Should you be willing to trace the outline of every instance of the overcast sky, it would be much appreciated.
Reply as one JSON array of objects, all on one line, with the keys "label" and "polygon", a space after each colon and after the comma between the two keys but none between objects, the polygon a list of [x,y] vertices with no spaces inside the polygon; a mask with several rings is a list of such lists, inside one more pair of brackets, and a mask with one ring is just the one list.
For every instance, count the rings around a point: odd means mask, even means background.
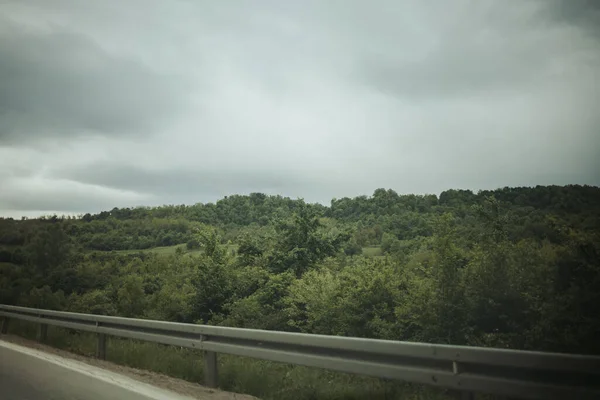
[{"label": "overcast sky", "polygon": [[370,194],[378,187],[391,188],[400,193],[438,194],[448,188],[480,189],[553,184],[600,184],[600,1],[568,0],[450,0],[378,1],[324,0],[282,1],[66,0],[0,0],[0,215],[10,216],[96,212],[117,207],[208,202],[230,194],[260,192],[329,203],[332,198]]}]

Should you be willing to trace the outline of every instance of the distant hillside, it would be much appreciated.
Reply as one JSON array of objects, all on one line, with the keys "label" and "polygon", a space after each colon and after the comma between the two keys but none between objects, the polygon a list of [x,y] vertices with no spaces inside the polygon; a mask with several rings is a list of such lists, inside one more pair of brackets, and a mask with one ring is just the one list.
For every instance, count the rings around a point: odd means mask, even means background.
[{"label": "distant hillside", "polygon": [[[377,189],[373,195],[351,198],[333,199],[329,207],[318,204],[306,204],[315,215],[334,219],[340,222],[357,225],[357,239],[361,245],[380,245],[384,231],[400,239],[409,239],[420,236],[429,236],[432,232],[431,218],[449,211],[461,218],[461,224],[469,224],[472,207],[480,205],[490,196],[496,199],[501,210],[511,222],[508,228],[513,239],[529,237],[552,238],[554,224],[560,222],[585,230],[594,230],[600,228],[600,187],[571,185],[567,186],[538,186],[534,188],[506,188],[476,193],[468,190],[449,190],[437,195],[399,195],[393,190]],[[214,203],[204,204],[113,209],[96,214],[85,214],[79,219],[48,217],[23,221],[0,218],[0,247],[23,245],[40,226],[60,222],[65,233],[84,249],[103,250],[132,250],[188,243],[196,229],[203,224],[217,226],[228,239],[233,238],[240,229],[251,225],[266,226],[278,220],[290,217],[304,201],[252,192],[249,196],[237,195],[229,196]],[[8,258],[3,252],[0,260]]]},{"label": "distant hillside", "polygon": [[230,196],[211,204],[115,209],[77,219],[52,217],[27,220],[0,219],[0,302],[94,313],[243,327],[378,338],[600,354],[597,336],[600,324],[600,188],[574,185],[562,187],[508,188],[476,193],[464,190],[449,190],[438,195],[399,195],[392,190],[377,189],[372,196],[335,199],[327,206],[258,193]]}]

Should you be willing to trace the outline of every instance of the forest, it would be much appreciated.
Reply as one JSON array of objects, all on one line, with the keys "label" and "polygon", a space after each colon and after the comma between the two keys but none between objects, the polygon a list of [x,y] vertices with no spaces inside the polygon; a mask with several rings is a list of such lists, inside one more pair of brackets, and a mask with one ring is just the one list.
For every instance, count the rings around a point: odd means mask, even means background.
[{"label": "forest", "polygon": [[448,190],[438,195],[401,195],[392,190],[378,189],[370,196],[335,199],[328,206],[258,193],[228,196],[215,203],[117,209],[74,217],[50,216],[33,219],[0,219],[0,303],[98,314],[274,330],[387,339],[591,354],[600,353],[600,187],[572,185],[505,188],[490,191]]}]

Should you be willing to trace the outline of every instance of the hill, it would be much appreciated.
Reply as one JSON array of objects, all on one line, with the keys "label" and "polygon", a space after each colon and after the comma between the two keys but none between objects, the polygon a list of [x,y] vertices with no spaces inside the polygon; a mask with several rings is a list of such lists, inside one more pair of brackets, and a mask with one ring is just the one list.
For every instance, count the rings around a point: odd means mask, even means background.
[{"label": "hill", "polygon": [[600,289],[600,188],[574,185],[527,188],[504,188],[492,191],[449,190],[437,195],[400,195],[392,190],[378,189],[370,196],[336,199],[328,206],[259,193],[229,196],[213,204],[204,204],[117,209],[75,218],[0,219],[0,302],[95,313],[328,334],[600,354],[595,334],[600,329],[598,305]]}]

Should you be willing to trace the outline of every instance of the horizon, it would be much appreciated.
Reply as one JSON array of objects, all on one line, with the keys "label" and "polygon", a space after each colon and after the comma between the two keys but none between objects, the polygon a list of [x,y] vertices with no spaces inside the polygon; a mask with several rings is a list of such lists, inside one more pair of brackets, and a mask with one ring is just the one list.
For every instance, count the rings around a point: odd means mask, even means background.
[{"label": "horizon", "polygon": [[482,192],[491,191],[495,191],[507,188],[514,189],[528,188],[533,189],[539,186],[544,187],[566,187],[573,186],[588,187],[600,189],[600,186],[583,184],[584,185],[574,184],[567,184],[565,185],[544,185],[522,186],[507,186],[490,189],[479,189],[475,190],[463,188],[454,188],[446,189],[438,193],[402,193],[397,191],[392,188],[375,188],[371,194],[361,194],[354,196],[345,196],[330,199],[329,202],[309,201],[301,197],[292,197],[279,194],[273,194],[257,192],[229,194],[213,201],[189,203],[175,204],[136,205],[125,207],[114,207],[107,209],[84,212],[70,213],[47,211],[31,211],[29,215],[5,214],[0,214],[0,219],[11,219],[18,220],[23,218],[30,219],[48,218],[55,217],[61,218],[74,217],[78,219],[87,214],[96,215],[102,212],[109,212],[115,208],[124,209],[148,208],[149,209],[174,206],[181,206],[190,207],[198,205],[202,205],[215,204],[226,198],[234,196],[248,196],[255,193],[265,194],[267,196],[279,196],[293,200],[302,200],[309,204],[319,204],[325,207],[331,207],[332,200],[339,200],[344,198],[348,198],[352,199],[360,197],[372,198],[375,191],[380,189],[393,191],[399,196],[408,196],[412,195],[419,196],[425,196],[432,195],[439,199],[440,195],[445,192],[453,190],[458,191],[469,191],[476,195]]}]

